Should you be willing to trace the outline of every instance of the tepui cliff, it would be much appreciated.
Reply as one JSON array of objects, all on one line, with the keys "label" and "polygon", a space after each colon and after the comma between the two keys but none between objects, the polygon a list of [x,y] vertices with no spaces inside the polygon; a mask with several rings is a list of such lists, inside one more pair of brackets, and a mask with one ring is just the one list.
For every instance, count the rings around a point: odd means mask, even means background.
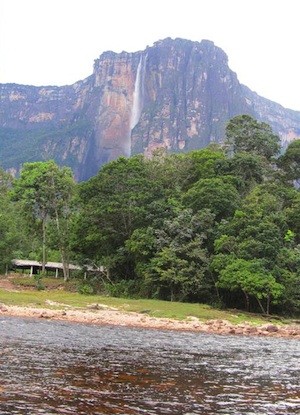
[{"label": "tepui cliff", "polygon": [[104,52],[95,62],[92,75],[72,85],[59,87],[55,86],[38,87],[13,84],[0,84],[0,166],[16,174],[24,162],[50,159],[54,159],[58,164],[71,166],[77,180],[84,180],[95,174],[103,164],[122,155],[127,156],[138,153],[150,154],[157,148],[163,147],[171,152],[181,152],[204,147],[213,142],[222,142],[226,125],[229,119],[238,114],[248,114],[260,121],[267,122],[280,137],[284,145],[300,135],[300,112],[286,109],[280,105],[258,95],[239,82],[236,74],[229,68],[227,55],[211,41],[192,42],[188,40],[167,38],[142,51],[131,53]]}]

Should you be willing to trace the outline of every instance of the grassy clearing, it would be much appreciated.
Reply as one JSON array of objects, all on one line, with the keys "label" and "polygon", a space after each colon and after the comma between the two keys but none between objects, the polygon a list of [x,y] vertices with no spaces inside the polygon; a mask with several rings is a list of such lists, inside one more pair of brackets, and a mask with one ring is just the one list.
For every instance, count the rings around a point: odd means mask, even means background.
[{"label": "grassy clearing", "polygon": [[[155,317],[162,317],[182,320],[192,317],[196,317],[203,321],[214,319],[225,319],[237,324],[245,321],[256,325],[266,323],[266,319],[255,315],[234,311],[228,311],[215,309],[207,305],[175,302],[170,302],[158,300],[138,299],[126,299],[95,295],[84,295],[74,292],[70,292],[61,290],[41,291],[35,290],[31,288],[30,290],[22,290],[17,292],[0,289],[0,302],[9,305],[30,306],[34,307],[63,309],[66,305],[75,308],[85,308],[92,304],[103,304],[107,306],[116,308],[122,311],[130,311],[142,313]],[[51,307],[48,302],[60,303]]]},{"label": "grassy clearing", "polygon": [[[77,281],[73,280],[66,282],[64,282],[61,278],[48,277],[42,278],[42,282],[45,289],[49,290],[62,289],[73,292],[77,290]],[[19,288],[30,289],[36,289],[37,282],[34,277],[26,276],[16,276],[10,280],[15,286]]]}]

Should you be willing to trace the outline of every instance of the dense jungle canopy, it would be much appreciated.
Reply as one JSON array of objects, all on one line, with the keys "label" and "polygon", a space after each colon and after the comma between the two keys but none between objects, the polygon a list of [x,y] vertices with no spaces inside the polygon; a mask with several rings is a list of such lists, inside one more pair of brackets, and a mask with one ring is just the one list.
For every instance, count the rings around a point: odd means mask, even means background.
[{"label": "dense jungle canopy", "polygon": [[68,266],[69,261],[84,265],[105,265],[106,275],[92,274],[84,284],[92,292],[100,291],[117,296],[145,297],[205,303],[221,307],[233,307],[256,311],[296,315],[300,313],[300,140],[294,140],[281,155],[279,139],[266,123],[260,123],[249,116],[243,115],[234,118],[228,123],[224,143],[183,154],[169,154],[161,149],[150,158],[139,155],[128,158],[122,157],[103,166],[96,176],[85,182],[76,185],[69,169],[57,166],[53,161],[24,164],[20,177],[15,179],[2,170],[0,174],[0,265],[3,272],[13,258],[29,258],[44,261],[57,260],[64,264],[64,278],[69,279]]}]

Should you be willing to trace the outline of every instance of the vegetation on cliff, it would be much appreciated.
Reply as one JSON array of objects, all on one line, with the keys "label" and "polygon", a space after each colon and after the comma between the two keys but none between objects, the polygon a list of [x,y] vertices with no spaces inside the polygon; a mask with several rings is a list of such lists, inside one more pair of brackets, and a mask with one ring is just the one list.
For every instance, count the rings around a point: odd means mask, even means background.
[{"label": "vegetation on cliff", "polygon": [[[300,311],[300,195],[297,184],[300,177],[299,157],[300,147],[297,140],[291,144],[283,156],[279,156],[279,139],[266,123],[260,123],[244,114],[234,118],[227,124],[225,146],[214,145],[184,154],[156,153],[150,160],[140,155],[129,158],[122,157],[105,165],[95,177],[76,186],[72,202],[69,198],[54,215],[56,201],[61,200],[58,192],[45,188],[45,200],[49,200],[49,210],[43,225],[43,218],[36,214],[34,224],[28,225],[28,200],[14,201],[18,192],[26,183],[23,176],[13,182],[11,189],[9,176],[1,172],[1,205],[0,226],[1,238],[0,261],[3,269],[15,255],[42,260],[42,245],[39,230],[44,228],[47,234],[48,260],[59,260],[62,240],[55,225],[58,213],[68,224],[68,233],[64,233],[63,240],[71,259],[82,264],[104,265],[107,270],[106,275],[90,275],[88,280],[81,281],[84,290],[105,292],[112,295],[198,302],[267,313],[273,312],[297,315]],[[29,171],[44,170],[45,163],[33,163],[25,168]],[[36,189],[39,177],[38,173],[30,184]],[[49,165],[60,176],[60,171],[51,161]]]}]

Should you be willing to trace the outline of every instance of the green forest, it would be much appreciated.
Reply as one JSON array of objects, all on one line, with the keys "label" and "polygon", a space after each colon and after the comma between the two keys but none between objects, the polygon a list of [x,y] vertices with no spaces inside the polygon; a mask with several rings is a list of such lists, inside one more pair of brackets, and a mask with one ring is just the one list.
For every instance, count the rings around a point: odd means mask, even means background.
[{"label": "green forest", "polygon": [[[9,267],[13,258],[35,259],[42,262],[57,261],[64,263],[64,279],[77,278],[85,293],[101,292],[113,296],[140,298],[153,298],[176,301],[205,303],[220,308],[234,308],[266,314],[300,315],[300,140],[292,141],[282,153],[279,138],[266,123],[259,122],[246,114],[232,118],[227,124],[224,142],[186,153],[171,154],[159,149],[150,159],[138,154],[129,158],[122,157],[103,166],[96,176],[83,183],[75,183],[70,168],[57,166],[54,161],[25,163],[19,177],[14,179],[2,169],[0,173],[0,265],[2,273]],[[105,266],[105,273],[90,273],[85,281],[81,273],[69,275],[68,262],[93,267]]]}]

